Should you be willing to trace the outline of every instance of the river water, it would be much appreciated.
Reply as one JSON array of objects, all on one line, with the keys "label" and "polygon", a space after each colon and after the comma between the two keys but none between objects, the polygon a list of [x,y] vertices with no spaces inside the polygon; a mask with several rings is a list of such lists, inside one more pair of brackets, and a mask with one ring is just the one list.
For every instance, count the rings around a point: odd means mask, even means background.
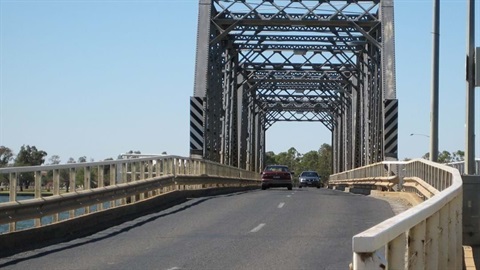
[{"label": "river water", "polygon": [[[34,225],[34,221],[32,220],[28,220],[26,221],[18,222],[17,225],[17,229],[24,229],[35,226]],[[8,231],[8,224],[0,224],[0,234]],[[33,198],[33,196],[17,195],[17,201],[19,201]],[[7,195],[2,195],[4,194],[0,195],[0,203],[7,202],[9,201],[9,196]]]},{"label": "river water", "polygon": [[[16,230],[21,230],[30,228],[34,227],[34,220],[27,220],[23,221],[17,222],[16,226]],[[42,225],[50,224],[53,220],[53,216],[46,216],[41,218]],[[0,224],[0,234],[8,232],[9,224]],[[17,195],[17,201],[29,199],[33,199],[33,196],[23,195]],[[59,214],[59,220],[63,220],[69,218],[69,212],[64,212]],[[0,203],[7,202],[9,201],[9,195],[0,195]],[[81,208],[75,210],[75,215],[77,216],[85,214],[85,209]],[[95,212],[97,209],[96,205],[94,205],[90,207],[90,212]],[[105,203],[103,208],[109,208],[109,203]]]}]

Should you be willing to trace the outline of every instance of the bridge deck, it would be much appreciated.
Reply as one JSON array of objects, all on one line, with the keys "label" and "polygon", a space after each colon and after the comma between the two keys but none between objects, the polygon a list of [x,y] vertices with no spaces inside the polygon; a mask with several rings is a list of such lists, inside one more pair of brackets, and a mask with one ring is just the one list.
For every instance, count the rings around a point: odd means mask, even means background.
[{"label": "bridge deck", "polygon": [[193,199],[169,209],[128,222],[85,238],[18,255],[0,260],[0,268],[5,269],[28,269],[32,268],[61,269],[79,268],[84,269],[262,269],[316,269],[320,267],[328,269],[346,269],[352,260],[351,249],[352,236],[393,215],[391,208],[386,202],[365,196],[324,189],[314,189],[304,188],[291,191],[284,189],[272,189]]}]

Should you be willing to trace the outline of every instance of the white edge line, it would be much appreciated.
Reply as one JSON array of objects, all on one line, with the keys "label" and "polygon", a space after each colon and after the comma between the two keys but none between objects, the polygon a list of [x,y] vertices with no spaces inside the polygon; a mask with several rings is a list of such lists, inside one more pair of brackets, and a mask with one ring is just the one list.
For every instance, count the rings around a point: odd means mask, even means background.
[{"label": "white edge line", "polygon": [[256,227],[250,231],[250,232],[254,233],[259,231],[260,230],[267,224],[264,223],[259,224],[257,227]]}]

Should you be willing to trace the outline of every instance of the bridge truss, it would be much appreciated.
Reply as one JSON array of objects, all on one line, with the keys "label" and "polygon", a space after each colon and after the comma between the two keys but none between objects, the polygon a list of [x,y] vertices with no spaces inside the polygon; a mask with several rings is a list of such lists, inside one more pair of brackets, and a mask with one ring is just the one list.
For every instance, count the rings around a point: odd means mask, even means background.
[{"label": "bridge truss", "polygon": [[260,171],[264,164],[266,130],[277,121],[313,121],[321,123],[332,132],[333,162],[333,171],[338,172],[384,160],[397,158],[397,118],[398,104],[395,87],[394,33],[393,0],[347,1],[321,0],[199,0],[199,13],[194,94],[191,98],[190,154],[221,163],[251,170]]}]

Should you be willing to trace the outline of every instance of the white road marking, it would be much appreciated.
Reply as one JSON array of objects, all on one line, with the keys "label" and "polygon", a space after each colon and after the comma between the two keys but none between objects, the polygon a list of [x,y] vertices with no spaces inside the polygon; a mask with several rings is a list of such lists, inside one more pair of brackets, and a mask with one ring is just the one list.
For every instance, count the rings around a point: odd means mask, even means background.
[{"label": "white road marking", "polygon": [[250,232],[254,233],[259,231],[260,230],[267,224],[264,223],[259,224],[257,227],[256,227],[250,231]]},{"label": "white road marking", "polygon": [[286,204],[283,202],[279,204],[278,207],[279,208],[281,208]]},{"label": "white road marking", "polygon": [[168,270],[177,270],[182,268],[179,267],[175,267],[167,269]]},{"label": "white road marking", "polygon": [[292,195],[287,195],[288,198],[292,197],[290,196]]}]

